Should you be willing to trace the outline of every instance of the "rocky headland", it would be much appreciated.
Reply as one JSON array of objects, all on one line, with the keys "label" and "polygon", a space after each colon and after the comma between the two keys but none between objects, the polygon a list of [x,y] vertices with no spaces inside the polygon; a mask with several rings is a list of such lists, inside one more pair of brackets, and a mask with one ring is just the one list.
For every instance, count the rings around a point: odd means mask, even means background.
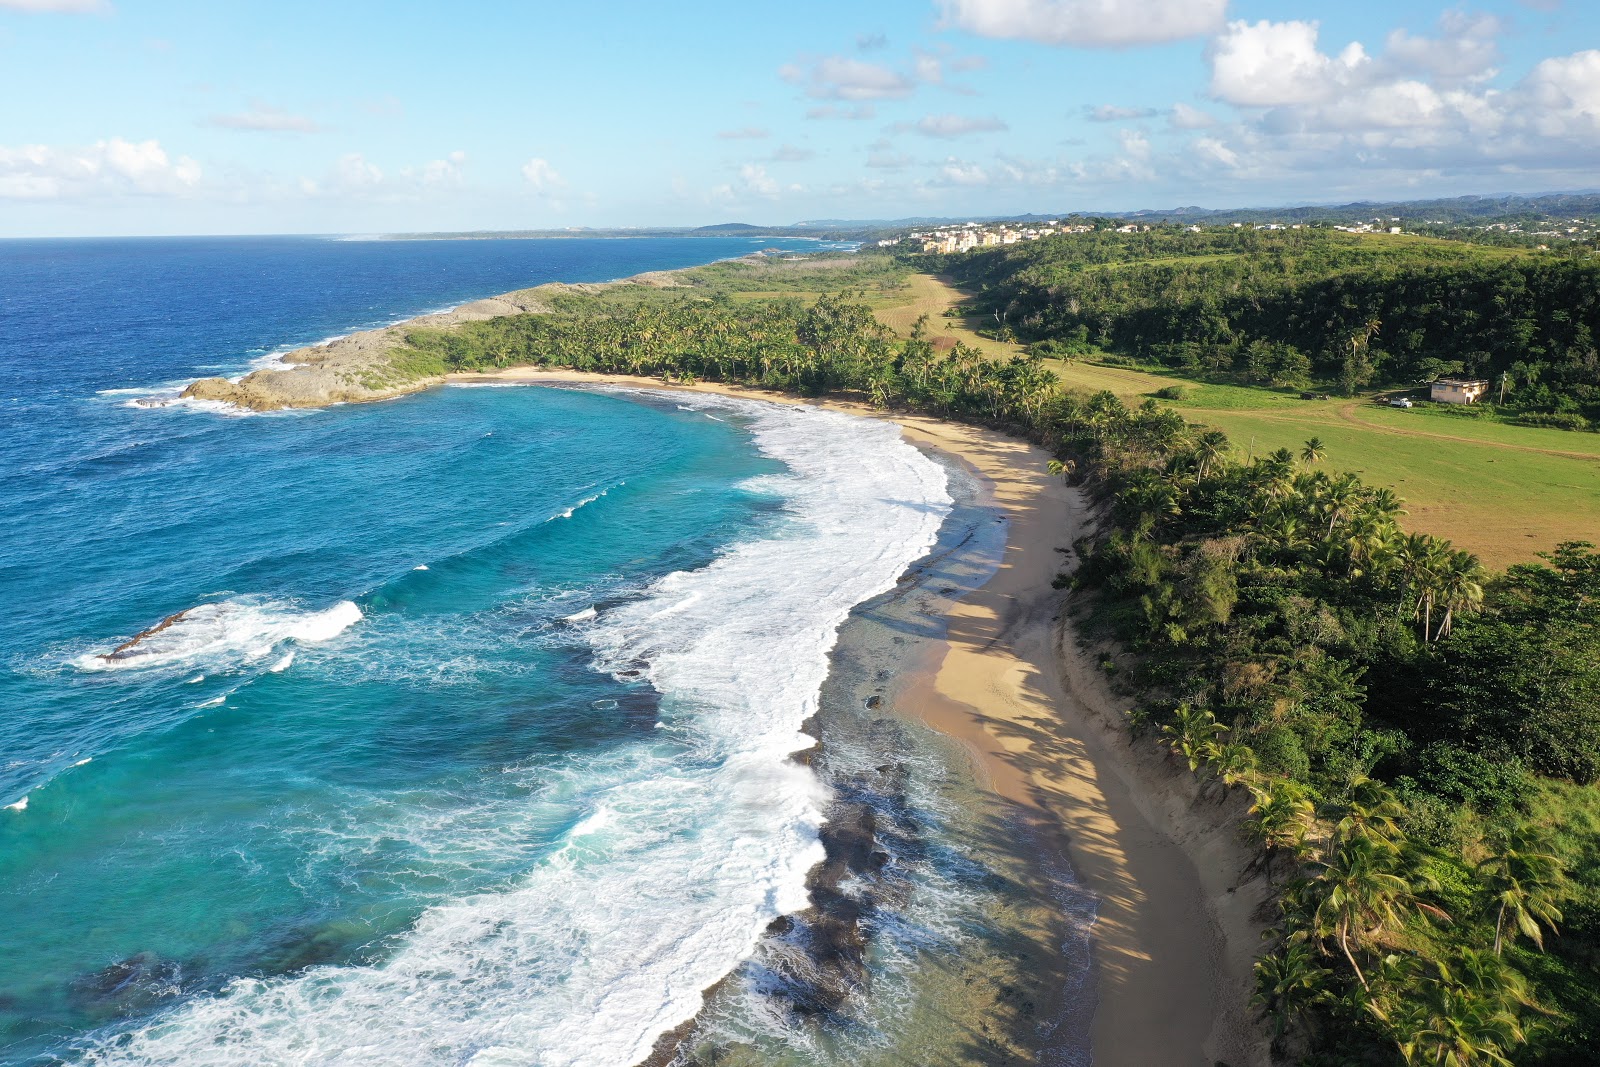
[{"label": "rocky headland", "polygon": [[416,317],[388,327],[352,333],[327,342],[294,350],[279,358],[289,367],[259,369],[236,380],[218,377],[197,380],[183,390],[182,398],[221,402],[256,411],[321,407],[332,404],[379,401],[417,392],[443,382],[443,376],[413,373],[397,363],[393,354],[404,345],[407,332],[419,328],[439,329],[511,315],[551,313],[553,298],[565,292],[592,292],[615,285],[638,285],[653,288],[674,288],[683,284],[672,271],[644,273],[618,282],[583,284],[552,283],[477,300],[444,312]]}]

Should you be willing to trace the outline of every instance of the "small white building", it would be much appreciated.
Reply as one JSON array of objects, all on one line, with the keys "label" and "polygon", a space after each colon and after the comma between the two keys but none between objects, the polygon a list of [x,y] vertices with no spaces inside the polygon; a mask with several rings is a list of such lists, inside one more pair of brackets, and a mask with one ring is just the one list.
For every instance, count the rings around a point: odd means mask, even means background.
[{"label": "small white building", "polygon": [[1486,380],[1474,380],[1447,378],[1441,378],[1432,383],[1430,397],[1434,402],[1461,404],[1470,404],[1475,402],[1488,391],[1490,383]]}]

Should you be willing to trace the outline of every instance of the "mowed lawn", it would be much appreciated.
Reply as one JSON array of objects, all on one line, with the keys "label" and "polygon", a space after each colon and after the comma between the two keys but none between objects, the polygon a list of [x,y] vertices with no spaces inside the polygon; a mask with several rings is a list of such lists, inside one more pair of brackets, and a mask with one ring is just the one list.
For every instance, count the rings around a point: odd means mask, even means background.
[{"label": "mowed lawn", "polygon": [[[1406,501],[1406,527],[1448,538],[1495,568],[1530,560],[1564,540],[1600,541],[1600,435],[1513,426],[1489,421],[1392,408],[1366,400],[1303,401],[1294,393],[1261,388],[1207,384],[1082,360],[1048,362],[1066,385],[1090,391],[1109,390],[1136,404],[1162,387],[1182,386],[1185,398],[1171,404],[1187,418],[1225,431],[1241,458],[1287,448],[1297,452],[1308,438],[1317,437],[1325,444],[1329,469],[1356,471],[1370,484],[1392,486]],[[977,337],[969,323],[943,316],[943,311],[963,298],[960,292],[938,278],[915,274],[901,293],[883,297],[876,313],[886,324],[905,334],[919,315],[927,313],[932,334],[960,340],[1000,359],[1021,352],[1022,348]]]}]

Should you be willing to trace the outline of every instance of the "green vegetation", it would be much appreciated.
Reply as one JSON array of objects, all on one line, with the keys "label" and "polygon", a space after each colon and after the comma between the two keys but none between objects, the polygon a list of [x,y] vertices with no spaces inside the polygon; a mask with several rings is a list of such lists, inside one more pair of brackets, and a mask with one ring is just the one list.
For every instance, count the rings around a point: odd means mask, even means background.
[{"label": "green vegetation", "polygon": [[1259,963],[1257,1001],[1285,1049],[1309,1063],[1586,1063],[1586,1036],[1595,1026],[1593,953],[1600,947],[1600,915],[1567,902],[1592,899],[1596,838],[1565,826],[1567,801],[1592,806],[1600,765],[1600,556],[1586,543],[1565,544],[1540,563],[1489,576],[1474,557],[1437,538],[1402,531],[1396,495],[1321,469],[1330,449],[1318,439],[1245,462],[1231,460],[1226,439],[1150,403],[1134,409],[1106,394],[1059,401],[1076,474],[1106,508],[1105,534],[1084,550],[1079,588],[1096,594],[1090,621],[1131,650],[1118,675],[1144,698],[1135,726],[1154,729],[1184,762],[1223,791],[1245,789],[1268,876],[1282,880],[1271,950]]},{"label": "green vegetation", "polygon": [[939,257],[936,266],[977,292],[974,309],[997,320],[996,334],[1032,343],[1041,354],[1068,354],[1100,349],[1193,374],[1297,388],[1318,380],[1349,395],[1369,385],[1411,386],[1450,373],[1504,381],[1513,410],[1546,425],[1585,427],[1600,421],[1600,260],[1583,245],[1545,253],[1410,236],[1358,235],[1326,230],[1185,229],[1167,226],[1130,234],[1101,231]]},{"label": "green vegetation", "polygon": [[1122,643],[1115,674],[1141,698],[1130,726],[1158,737],[1213,790],[1249,795],[1248,833],[1260,848],[1259,867],[1274,888],[1278,921],[1257,972],[1256,1001],[1286,1054],[1315,1067],[1349,1064],[1518,1064],[1557,1067],[1589,1062],[1592,1036],[1600,1031],[1600,754],[1600,557],[1585,543],[1564,544],[1541,562],[1493,575],[1447,541],[1402,529],[1403,504],[1393,492],[1331,468],[1342,446],[1332,433],[1241,459],[1226,436],[1150,399],[1132,407],[1110,392],[1067,392],[1039,355],[992,360],[962,343],[936,348],[919,322],[904,337],[878,323],[859,296],[771,297],[771,279],[741,276],[679,290],[623,287],[558,296],[553,314],[511,316],[445,331],[413,330],[402,358],[455,371],[529,365],[741,383],[816,395],[837,394],[999,427],[1033,438],[1058,456],[1057,469],[1088,492],[1104,513],[1100,532],[1082,544],[1075,602],[1089,610],[1085,623]]}]

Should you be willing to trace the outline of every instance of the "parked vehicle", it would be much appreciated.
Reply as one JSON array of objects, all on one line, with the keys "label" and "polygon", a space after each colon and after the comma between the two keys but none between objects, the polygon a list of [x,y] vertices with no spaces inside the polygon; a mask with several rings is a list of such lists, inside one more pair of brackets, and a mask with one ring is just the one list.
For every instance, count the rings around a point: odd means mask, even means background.
[{"label": "parked vehicle", "polygon": [[1408,409],[1414,407],[1414,403],[1410,398],[1404,397],[1389,400],[1389,406]]}]

